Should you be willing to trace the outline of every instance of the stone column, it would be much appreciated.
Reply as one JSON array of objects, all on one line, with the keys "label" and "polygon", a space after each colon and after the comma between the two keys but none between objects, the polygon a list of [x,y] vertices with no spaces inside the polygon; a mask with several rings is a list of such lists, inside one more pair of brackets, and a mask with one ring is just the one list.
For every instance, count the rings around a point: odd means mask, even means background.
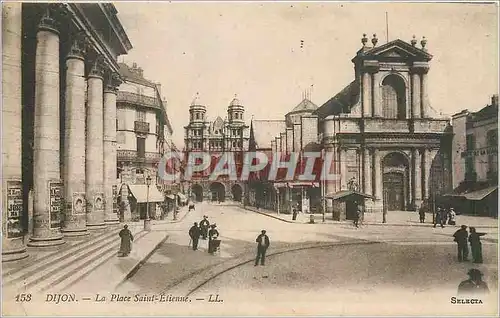
[{"label": "stone column", "polygon": [[383,112],[382,111],[382,106],[381,87],[380,83],[381,79],[381,75],[379,71],[372,73],[372,95],[373,111],[374,117],[382,117]]},{"label": "stone column", "polygon": [[2,140],[2,207],[2,261],[10,261],[22,259],[28,256],[24,242],[24,232],[21,226],[22,222],[21,218],[23,213],[27,210],[23,205],[22,168],[22,93],[21,88],[22,84],[21,59],[22,27],[22,3],[3,3],[2,8],[2,124],[1,136]]},{"label": "stone column", "polygon": [[422,163],[421,156],[419,149],[412,149],[413,165],[413,191],[413,204],[416,211],[421,207],[422,199],[422,189],[421,185],[422,181],[421,166]]},{"label": "stone column", "polygon": [[420,118],[421,116],[420,92],[420,78],[419,74],[414,71],[411,75],[412,91],[411,90],[412,102],[412,118]]},{"label": "stone column", "polygon": [[117,160],[116,129],[116,120],[117,116],[116,105],[116,88],[118,84],[118,76],[115,74],[108,74],[106,86],[104,93],[104,124],[103,128],[104,134],[104,154],[103,152],[104,160],[103,164],[104,170],[104,180],[103,180],[105,200],[105,222],[109,224],[115,224],[120,222],[117,214],[113,208],[117,199],[116,196],[116,190]]},{"label": "stone column", "polygon": [[366,194],[371,194],[372,192],[372,177],[371,158],[370,149],[366,148],[363,151],[363,192]]},{"label": "stone column", "polygon": [[55,7],[49,7],[42,18],[38,26],[35,71],[35,103],[34,126],[34,166],[33,170],[34,180],[34,212],[33,219],[34,225],[33,234],[27,246],[51,246],[65,243],[61,231],[60,216],[63,196],[60,175],[60,129],[59,118],[60,114],[59,37],[55,17]]},{"label": "stone column", "polygon": [[347,177],[347,159],[348,149],[346,148],[340,148],[340,164],[341,184],[341,190],[346,189],[347,189],[348,178]]},{"label": "stone column", "polygon": [[430,114],[429,113],[429,106],[430,108],[428,97],[428,78],[427,71],[425,70],[420,74],[421,80],[421,101],[422,117],[425,118],[429,118]]},{"label": "stone column", "polygon": [[374,197],[375,195],[376,200],[382,200],[383,198],[383,186],[382,165],[380,151],[379,149],[374,149],[374,155],[373,153],[374,158],[373,163],[374,161],[373,171],[374,178],[373,192]]},{"label": "stone column", "polygon": [[362,86],[363,108],[363,116],[366,117],[371,117],[373,114],[372,106],[371,102],[372,86],[371,76],[369,72],[364,72],[362,76]]},{"label": "stone column", "polygon": [[87,209],[87,227],[92,229],[105,227],[104,193],[103,182],[104,176],[103,153],[103,70],[99,58],[93,61],[87,82],[88,87],[87,100],[86,153],[86,187]]},{"label": "stone column", "polygon": [[429,185],[430,179],[430,174],[432,163],[433,158],[435,154],[435,151],[431,149],[426,149],[424,150],[423,163],[423,199],[427,203],[430,197],[430,183]]},{"label": "stone column", "polygon": [[78,34],[73,40],[71,48],[66,60],[66,87],[65,98],[66,104],[64,141],[65,149],[63,170],[65,211],[63,217],[62,231],[65,236],[79,236],[88,234],[86,227],[86,209],[85,186],[85,95],[86,91],[85,74],[84,49],[84,38]]}]

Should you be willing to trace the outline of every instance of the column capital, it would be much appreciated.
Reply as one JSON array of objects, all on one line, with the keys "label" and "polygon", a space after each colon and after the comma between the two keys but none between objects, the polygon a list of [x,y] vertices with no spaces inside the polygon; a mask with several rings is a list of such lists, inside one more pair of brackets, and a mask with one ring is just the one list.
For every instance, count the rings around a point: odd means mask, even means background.
[{"label": "column capital", "polygon": [[380,68],[379,63],[378,61],[374,60],[364,60],[363,63],[363,67],[362,72],[365,73],[374,73],[378,72]]},{"label": "column capital", "polygon": [[89,46],[90,45],[88,36],[87,36],[85,32],[81,31],[72,35],[70,35],[70,46],[69,51],[66,57],[66,59],[74,58],[77,59],[84,60]]},{"label": "column capital", "polygon": [[413,64],[410,68],[410,72],[413,74],[426,74],[429,70],[429,66],[427,62],[421,62],[415,61],[417,62],[413,62]]},{"label": "column capital", "polygon": [[68,4],[52,3],[48,4],[38,24],[38,30],[42,30],[49,31],[54,33],[59,34],[59,29],[61,22],[61,20],[66,19],[71,15],[68,9],[67,10]]},{"label": "column capital", "polygon": [[91,63],[91,65],[88,76],[90,79],[90,77],[103,78],[105,69],[103,56],[99,55],[94,58],[94,59]]},{"label": "column capital", "polygon": [[108,70],[105,74],[105,90],[103,91],[107,92],[116,93],[118,89],[118,87],[123,81],[119,75],[120,74],[109,71]]}]

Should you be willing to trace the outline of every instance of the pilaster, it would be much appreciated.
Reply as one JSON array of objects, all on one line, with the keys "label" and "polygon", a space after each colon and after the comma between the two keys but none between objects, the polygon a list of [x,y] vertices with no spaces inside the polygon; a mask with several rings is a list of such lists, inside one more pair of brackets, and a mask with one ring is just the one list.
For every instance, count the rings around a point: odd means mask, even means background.
[{"label": "pilaster", "polygon": [[421,116],[420,94],[420,77],[418,73],[416,73],[413,69],[413,73],[411,75],[411,80],[412,88],[411,92],[412,102],[412,118],[420,118]]},{"label": "pilaster", "polygon": [[373,212],[381,212],[383,207],[383,186],[382,165],[381,154],[379,149],[375,148],[373,151],[373,177],[374,183],[373,196],[375,197],[373,210],[376,210]]},{"label": "pilaster", "polygon": [[363,192],[366,194],[372,194],[372,174],[371,161],[372,161],[370,149],[368,148],[364,148],[363,153]]},{"label": "pilaster", "polygon": [[372,88],[372,79],[371,74],[367,71],[365,71],[362,75],[362,92],[363,112],[363,116],[366,117],[371,117],[373,114],[373,110],[371,102]]},{"label": "pilaster", "polygon": [[413,184],[413,190],[412,188],[413,196],[413,205],[415,210],[417,210],[421,207],[422,201],[422,179],[421,166],[422,162],[421,157],[421,151],[418,149],[412,149],[413,172],[412,176]]}]

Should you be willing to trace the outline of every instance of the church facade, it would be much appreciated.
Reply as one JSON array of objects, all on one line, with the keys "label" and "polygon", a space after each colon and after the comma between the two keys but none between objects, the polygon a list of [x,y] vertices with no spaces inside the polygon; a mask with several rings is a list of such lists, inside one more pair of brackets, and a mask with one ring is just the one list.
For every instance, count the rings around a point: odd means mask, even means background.
[{"label": "church facade", "polygon": [[[419,48],[415,38],[408,43],[399,39],[378,46],[378,38],[374,35],[369,46],[367,36],[363,35],[361,48],[352,60],[355,69],[354,80],[341,91],[321,106],[314,112],[319,118],[320,137],[324,151],[334,153],[335,163],[333,169],[339,176],[338,180],[325,182],[325,195],[329,197],[346,190],[355,190],[368,196],[364,201],[364,209],[366,213],[398,210],[411,211],[431,208],[435,199],[435,193],[443,193],[449,190],[451,174],[450,148],[452,135],[449,119],[443,118],[430,105],[428,95],[428,79],[432,55],[427,51],[425,38],[421,39]],[[334,219],[350,218],[344,212],[334,212],[333,200],[327,200],[327,211],[332,214]]]},{"label": "church facade", "polygon": [[[224,120],[218,115],[214,121],[207,120],[207,107],[201,103],[198,94],[189,107],[190,119],[189,123],[185,128],[185,146],[184,148],[185,158],[188,158],[191,152],[202,152],[209,153],[211,157],[211,169],[207,169],[206,172],[213,169],[221,157],[222,153],[231,153],[235,156],[237,170],[240,171],[242,165],[244,153],[248,148],[249,132],[249,126],[245,124],[244,115],[245,108],[240,101],[235,97],[230,103],[227,110],[227,116]],[[245,183],[240,181],[230,180],[228,176],[221,176],[215,180],[209,180],[209,173],[194,174],[191,179],[183,181],[184,188],[189,189],[188,192],[190,198],[198,202],[205,201],[210,201],[223,202],[227,200],[232,200],[238,202],[242,202],[245,187]]]}]

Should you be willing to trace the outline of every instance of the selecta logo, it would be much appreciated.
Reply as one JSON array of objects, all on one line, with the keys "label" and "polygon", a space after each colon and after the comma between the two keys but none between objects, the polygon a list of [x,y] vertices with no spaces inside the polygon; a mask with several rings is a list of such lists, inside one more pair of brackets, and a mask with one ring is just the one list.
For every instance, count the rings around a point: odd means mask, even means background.
[{"label": "selecta logo", "polygon": [[206,179],[215,181],[221,178],[233,181],[246,181],[250,180],[287,181],[338,181],[340,168],[334,160],[334,152],[326,152],[281,153],[265,152],[197,152],[179,153],[169,152],[164,155],[159,162],[158,172],[159,177],[167,182],[189,181],[199,179]]}]

